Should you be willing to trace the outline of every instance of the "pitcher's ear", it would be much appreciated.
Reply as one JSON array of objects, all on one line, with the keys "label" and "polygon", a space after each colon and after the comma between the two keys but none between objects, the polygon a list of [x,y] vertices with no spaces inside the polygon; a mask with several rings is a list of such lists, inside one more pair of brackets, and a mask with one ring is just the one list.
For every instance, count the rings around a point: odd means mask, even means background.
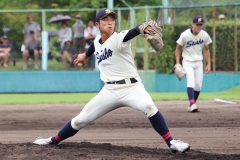
[{"label": "pitcher's ear", "polygon": [[95,22],[95,26],[97,26],[98,27],[100,23],[99,21],[97,22]]}]

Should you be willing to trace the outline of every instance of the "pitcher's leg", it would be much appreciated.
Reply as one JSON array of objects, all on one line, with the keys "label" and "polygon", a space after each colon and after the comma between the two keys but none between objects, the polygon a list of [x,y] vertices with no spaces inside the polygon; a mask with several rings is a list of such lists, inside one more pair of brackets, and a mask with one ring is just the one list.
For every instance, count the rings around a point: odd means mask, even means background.
[{"label": "pitcher's leg", "polygon": [[185,143],[181,141],[178,141],[174,140],[168,127],[164,117],[163,116],[158,109],[154,104],[150,96],[141,84],[137,84],[133,87],[132,87],[126,91],[126,96],[120,101],[122,102],[123,101],[126,105],[138,110],[139,110],[146,114],[150,121],[153,127],[156,131],[164,140],[172,153],[180,152],[184,152],[190,149],[189,143]]},{"label": "pitcher's leg", "polygon": [[197,112],[198,110],[197,106],[195,104],[195,90],[194,92],[195,84],[195,69],[194,69],[196,65],[195,66],[195,62],[188,62],[190,61],[183,60],[183,67],[186,72],[187,88],[187,92],[189,103],[188,111],[193,112]]},{"label": "pitcher's leg", "polygon": [[52,144],[57,144],[61,142],[62,140],[66,139],[75,135],[79,130],[72,129],[74,128],[71,126],[71,120],[67,122],[54,137],[51,138]]},{"label": "pitcher's leg", "polygon": [[132,88],[131,92],[130,90],[126,91],[128,92],[128,94],[123,100],[125,104],[126,105],[143,112],[149,119],[153,127],[162,137],[169,147],[171,146],[171,145],[170,141],[173,140],[173,139],[170,132],[166,122],[163,116],[158,110],[158,109],[155,105],[150,96],[146,91],[143,86],[143,85],[140,84],[130,88]]},{"label": "pitcher's leg", "polygon": [[169,148],[171,145],[171,143],[170,143],[173,139],[171,133],[172,132],[170,132],[164,117],[163,116],[160,112],[159,110],[154,116],[150,117],[149,118],[150,121],[153,127],[156,131],[157,132],[160,134],[168,146]]},{"label": "pitcher's leg", "polygon": [[195,101],[197,101],[199,95],[201,90],[203,78],[203,65],[202,61],[199,61],[197,64],[197,68],[195,70],[195,90],[194,88],[195,96]]},{"label": "pitcher's leg", "polygon": [[74,135],[82,128],[91,122],[111,111],[116,108],[119,107],[115,95],[111,92],[104,88],[86,105],[78,115],[71,120],[67,122],[61,130],[55,136],[51,138],[51,140],[53,144],[57,144],[63,140],[68,138]]}]

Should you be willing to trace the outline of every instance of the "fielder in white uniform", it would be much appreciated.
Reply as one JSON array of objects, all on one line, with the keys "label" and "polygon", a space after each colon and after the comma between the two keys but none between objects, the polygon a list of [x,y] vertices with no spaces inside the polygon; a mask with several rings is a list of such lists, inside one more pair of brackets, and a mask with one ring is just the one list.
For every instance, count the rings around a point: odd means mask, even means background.
[{"label": "fielder in white uniform", "polygon": [[[139,25],[130,30],[123,31],[119,33],[114,32],[115,25],[115,21],[117,17],[116,13],[107,9],[103,9],[98,12],[96,16],[96,25],[100,31],[100,35],[96,37],[94,41],[86,52],[78,55],[74,62],[75,64],[82,63],[86,65],[88,58],[93,54],[95,54],[100,72],[100,78],[105,84],[100,92],[88,103],[86,105],[78,115],[68,122],[65,125],[55,136],[46,139],[42,138],[33,142],[38,145],[57,144],[63,140],[76,134],[83,127],[100,117],[115,109],[126,106],[139,110],[147,116],[155,130],[161,135],[170,149],[170,151],[174,153],[179,152],[184,152],[190,149],[189,144],[173,139],[164,118],[155,105],[150,96],[146,91],[141,81],[134,63],[134,58],[131,49],[131,39],[140,34]],[[145,29],[145,33],[149,33],[151,29],[150,26]]]},{"label": "fielder in white uniform", "polygon": [[184,31],[176,42],[177,42],[176,51],[175,49],[176,64],[180,64],[180,59],[181,49],[182,51],[182,55],[183,59],[182,62],[183,68],[186,72],[187,88],[187,92],[189,100],[189,102],[188,111],[193,112],[198,112],[199,110],[196,104],[195,104],[198,98],[202,86],[203,76],[203,55],[202,51],[204,50],[204,53],[206,61],[206,66],[205,71],[206,73],[210,72],[211,68],[210,56],[209,45],[212,41],[210,37],[206,31],[202,30],[204,22],[204,21],[203,17],[199,16],[195,16],[193,20],[192,28]]}]

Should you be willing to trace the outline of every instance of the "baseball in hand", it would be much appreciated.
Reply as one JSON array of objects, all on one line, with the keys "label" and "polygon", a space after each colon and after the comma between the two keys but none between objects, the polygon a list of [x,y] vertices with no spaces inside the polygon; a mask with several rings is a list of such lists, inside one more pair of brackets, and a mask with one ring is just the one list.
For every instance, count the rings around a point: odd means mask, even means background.
[{"label": "baseball in hand", "polygon": [[81,62],[77,64],[77,66],[82,67],[83,65]]}]

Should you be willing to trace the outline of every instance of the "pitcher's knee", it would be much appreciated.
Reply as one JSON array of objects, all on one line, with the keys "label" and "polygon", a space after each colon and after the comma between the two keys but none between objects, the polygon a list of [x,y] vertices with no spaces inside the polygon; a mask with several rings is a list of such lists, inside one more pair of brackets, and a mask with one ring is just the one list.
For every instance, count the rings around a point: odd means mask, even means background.
[{"label": "pitcher's knee", "polygon": [[194,90],[196,91],[200,91],[202,86],[202,83],[196,83],[195,86]]},{"label": "pitcher's knee", "polygon": [[149,105],[148,105],[145,111],[145,115],[146,114],[148,118],[154,116],[158,111],[157,107],[153,104]]},{"label": "pitcher's knee", "polygon": [[79,130],[85,126],[89,123],[91,122],[87,120],[89,119],[87,119],[82,116],[78,115],[79,116],[74,117],[71,122],[71,126],[74,128],[72,129]]}]

